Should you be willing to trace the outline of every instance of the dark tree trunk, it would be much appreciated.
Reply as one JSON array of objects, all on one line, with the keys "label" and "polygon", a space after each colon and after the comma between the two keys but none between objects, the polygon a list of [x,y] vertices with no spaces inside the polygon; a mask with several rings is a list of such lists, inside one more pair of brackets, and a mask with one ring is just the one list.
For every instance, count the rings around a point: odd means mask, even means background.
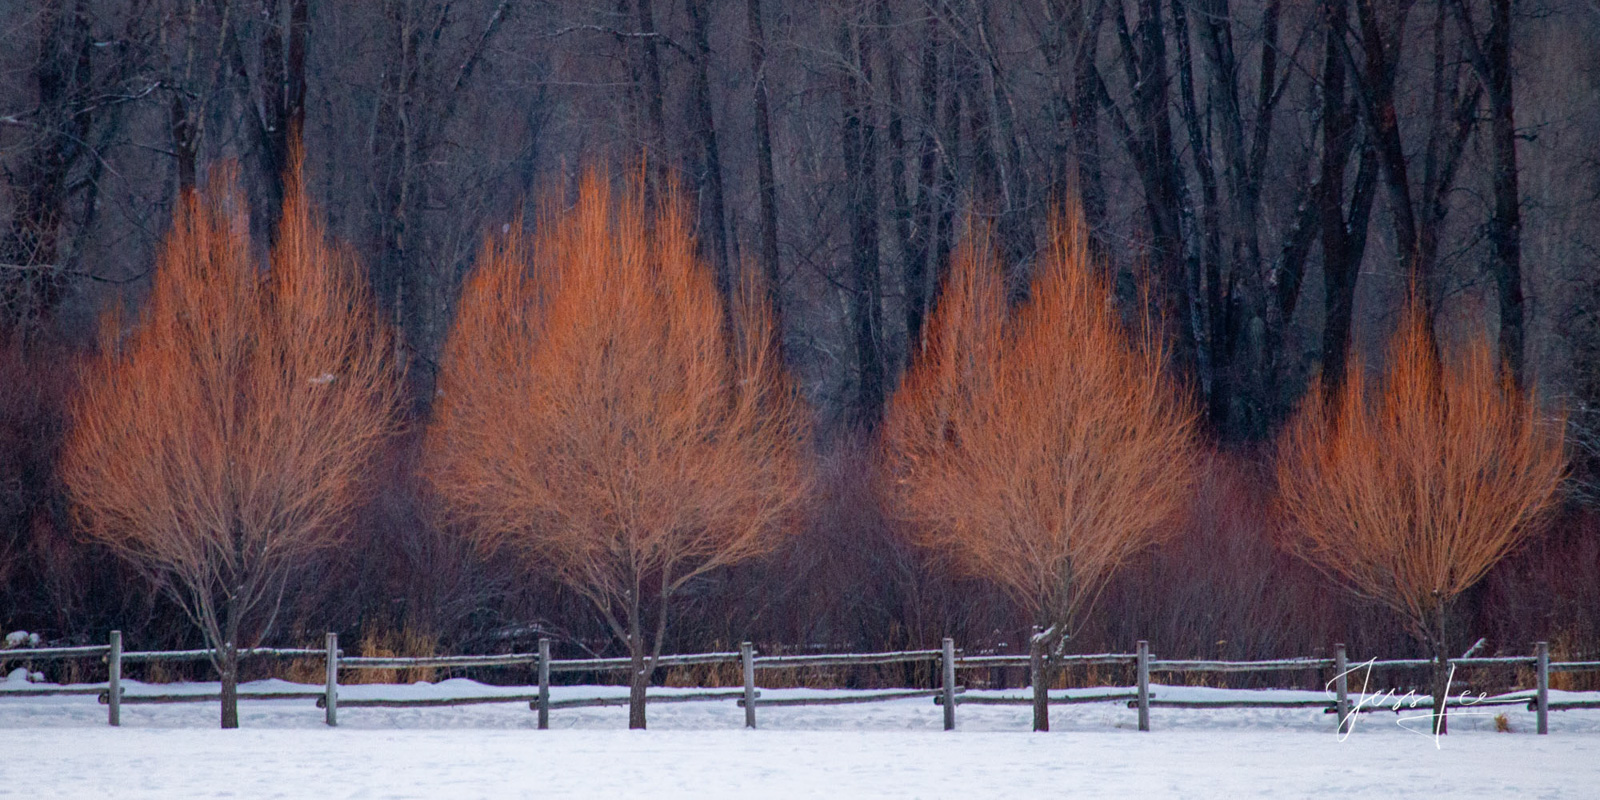
[{"label": "dark tree trunk", "polygon": [[1353,71],[1358,77],[1357,94],[1389,198],[1391,221],[1402,273],[1406,275],[1426,301],[1428,276],[1424,274],[1419,252],[1417,228],[1410,186],[1409,170],[1400,131],[1394,93],[1398,54],[1391,52],[1391,46],[1380,25],[1378,6],[1373,0],[1357,0],[1358,27],[1363,63]]},{"label": "dark tree trunk", "polygon": [[1322,245],[1324,280],[1324,323],[1321,351],[1323,389],[1327,398],[1336,397],[1345,377],[1349,355],[1355,294],[1376,181],[1376,154],[1369,148],[1362,151],[1348,217],[1344,210],[1346,168],[1356,140],[1355,109],[1347,98],[1347,75],[1345,61],[1340,51],[1347,18],[1346,0],[1323,0],[1324,54],[1322,69],[1322,159],[1315,192]]},{"label": "dark tree trunk", "polygon": [[635,9],[639,34],[641,89],[648,129],[646,134],[647,194],[654,199],[668,186],[669,164],[667,158],[664,107],[664,89],[652,0],[636,0]]},{"label": "dark tree trunk", "polygon": [[783,339],[783,321],[781,299],[782,280],[778,246],[778,217],[768,92],[766,80],[766,46],[760,0],[747,0],[749,49],[756,117],[756,154],[760,211],[760,259],[770,308],[774,318],[774,335],[780,345]]},{"label": "dark tree trunk", "polygon": [[1092,0],[1094,4],[1089,20],[1079,38],[1074,56],[1073,100],[1070,117],[1077,168],[1078,193],[1085,222],[1091,233],[1090,242],[1093,251],[1103,255],[1108,251],[1103,240],[1105,235],[1106,197],[1103,182],[1099,129],[1099,105],[1096,101],[1096,88],[1100,80],[1096,65],[1100,27],[1103,17],[1104,0]]},{"label": "dark tree trunk", "polygon": [[235,729],[239,727],[238,702],[239,659],[236,641],[222,642],[218,659],[218,665],[221,687],[221,713],[220,728],[225,729]]},{"label": "dark tree trunk", "polygon": [[922,302],[921,269],[912,265],[917,258],[918,247],[913,240],[912,223],[913,210],[908,188],[908,148],[905,134],[901,87],[901,56],[884,38],[892,23],[889,0],[878,0],[875,38],[879,46],[875,48],[883,57],[888,96],[887,105],[887,120],[890,218],[898,264],[892,263],[887,267],[891,274],[898,273],[903,279],[903,300],[907,325],[903,364],[908,364],[916,348],[917,332],[912,329],[909,308]]},{"label": "dark tree trunk", "polygon": [[629,625],[630,674],[629,715],[629,729],[641,730],[646,728],[646,698],[650,675],[646,653],[647,648],[644,639],[639,615],[640,611],[637,605],[630,616]]},{"label": "dark tree trunk", "polygon": [[1432,636],[1433,664],[1431,670],[1431,686],[1434,732],[1441,735],[1447,733],[1449,681],[1451,677],[1449,661],[1451,657],[1447,642],[1447,603],[1441,602],[1435,612],[1436,617],[1432,624]]},{"label": "dark tree trunk", "polygon": [[[943,43],[944,108],[941,122],[944,156],[938,160],[940,164],[936,227],[933,232],[934,244],[930,264],[935,273],[933,280],[935,287],[942,287],[954,244],[956,216],[961,199],[962,186],[970,181],[969,155],[970,149],[962,131],[963,107],[963,93],[960,89],[961,75],[957,45],[945,37]],[[938,302],[935,296],[930,308]]]},{"label": "dark tree trunk", "polygon": [[905,308],[908,360],[920,350],[924,323],[932,302],[929,264],[939,224],[938,212],[939,200],[939,143],[938,139],[940,76],[939,52],[942,47],[943,28],[936,16],[928,20],[928,29],[921,56],[919,90],[921,97],[920,107],[924,124],[920,145],[917,190],[913,213],[916,227],[912,250],[906,257],[903,281],[906,295]]},{"label": "dark tree trunk", "polygon": [[178,195],[182,197],[195,189],[197,177],[197,154],[202,131],[202,119],[191,101],[194,74],[196,67],[198,40],[198,21],[195,16],[196,5],[190,4],[185,8],[183,24],[184,34],[183,74],[174,81],[176,85],[172,88],[169,112],[169,126],[176,169]]},{"label": "dark tree trunk", "polygon": [[686,8],[691,24],[691,39],[694,52],[692,93],[696,132],[700,149],[697,175],[702,253],[712,266],[725,301],[731,303],[736,284],[728,249],[722,166],[710,89],[709,66],[712,51],[709,42],[709,13],[706,0],[688,0]]},{"label": "dark tree trunk", "polygon": [[191,114],[188,101],[181,92],[175,92],[172,98],[170,110],[170,127],[177,178],[178,196],[184,197],[196,189],[197,167],[198,132]]},{"label": "dark tree trunk", "polygon": [[1004,71],[994,42],[989,19],[990,3],[974,2],[968,15],[976,22],[972,33],[977,49],[973,109],[983,108],[983,126],[980,130],[975,116],[973,134],[992,170],[994,212],[997,219],[996,229],[1013,297],[1019,298],[1026,294],[1028,282],[1027,262],[1034,245],[1030,225],[1025,215],[1028,207],[1029,181],[1023,167],[1021,145],[1016,135],[1013,109],[1005,88]]},{"label": "dark tree trunk", "polygon": [[1185,252],[1183,213],[1188,206],[1170,119],[1166,39],[1158,0],[1138,0],[1136,25],[1131,28],[1120,9],[1113,12],[1124,70],[1133,92],[1131,113],[1125,117],[1111,99],[1102,81],[1097,83],[1095,92],[1119,129],[1142,186],[1157,309],[1174,338],[1174,358],[1181,372],[1197,376],[1203,394],[1209,397],[1212,379],[1200,360],[1195,319],[1191,305],[1191,274],[1198,275],[1197,258]]},{"label": "dark tree trunk", "polygon": [[[1386,187],[1401,271],[1410,283],[1414,298],[1431,326],[1436,314],[1436,288],[1433,284],[1440,236],[1449,208],[1447,197],[1453,188],[1464,145],[1475,124],[1475,110],[1482,90],[1478,86],[1463,95],[1458,86],[1459,59],[1447,49],[1443,0],[1434,19],[1431,66],[1431,108],[1423,155],[1421,182],[1414,193],[1399,121],[1395,89],[1408,2],[1395,10],[1375,0],[1357,0],[1356,13],[1361,59],[1358,64],[1351,55],[1351,75],[1355,78],[1357,104],[1378,161],[1382,181]],[[1387,32],[1379,13],[1387,8],[1394,17]]]},{"label": "dark tree trunk", "polygon": [[243,611],[237,597],[229,597],[222,610],[223,625],[219,642],[213,644],[217,651],[216,659],[220,680],[221,729],[239,728],[238,707],[239,656],[238,644],[241,631]]},{"label": "dark tree trunk", "polygon": [[68,9],[65,2],[49,4],[43,14],[39,53],[33,76],[39,100],[30,151],[9,181],[17,189],[8,229],[0,243],[0,301],[0,307],[25,340],[42,331],[60,301],[64,284],[62,264],[62,237],[71,190],[70,173],[84,155],[92,115],[82,108],[92,90],[91,56],[93,45],[86,1],[79,0]]},{"label": "dark tree trunk", "polygon": [[[1197,229],[1200,284],[1199,295],[1203,300],[1201,331],[1197,333],[1198,367],[1204,373],[1209,417],[1216,429],[1227,431],[1237,376],[1233,374],[1233,360],[1240,322],[1235,311],[1235,278],[1237,270],[1229,271],[1222,255],[1223,218],[1219,183],[1213,168],[1215,159],[1207,132],[1210,126],[1210,111],[1203,117],[1196,99],[1194,70],[1186,5],[1180,0],[1171,3],[1178,75],[1177,86],[1180,113],[1193,155],[1192,160],[1200,189]],[[1185,242],[1187,252],[1194,254],[1194,244]],[[1161,213],[1173,213],[1170,208]]]},{"label": "dark tree trunk", "polygon": [[1489,268],[1496,282],[1499,302],[1499,345],[1502,362],[1519,386],[1524,382],[1524,314],[1520,256],[1520,203],[1511,54],[1511,0],[1489,0],[1489,27],[1480,40],[1466,0],[1455,0],[1455,12],[1461,27],[1469,58],[1488,96],[1491,147],[1490,152],[1493,204],[1487,231],[1491,250]]},{"label": "dark tree trunk", "polygon": [[885,368],[881,345],[881,300],[879,250],[879,202],[876,176],[877,135],[872,113],[872,54],[868,37],[861,36],[858,27],[847,23],[840,35],[841,50],[855,67],[843,76],[842,87],[844,164],[847,176],[853,283],[851,298],[851,323],[857,368],[857,384],[851,417],[852,424],[863,431],[875,429],[882,413],[885,399]]},{"label": "dark tree trunk", "polygon": [[260,212],[266,217],[269,236],[276,237],[276,221],[281,209],[285,186],[284,179],[294,141],[303,128],[306,87],[305,58],[309,17],[308,0],[288,0],[287,16],[280,4],[283,0],[262,0],[261,11],[265,24],[261,42],[260,110],[256,128],[260,139],[261,180],[265,190],[264,208]]},{"label": "dark tree trunk", "polygon": [[1525,380],[1524,314],[1520,254],[1521,221],[1511,58],[1511,19],[1510,0],[1492,0],[1487,52],[1489,93],[1491,120],[1494,208],[1489,231],[1493,253],[1492,269],[1499,290],[1500,308],[1500,354],[1515,380],[1520,384]]}]

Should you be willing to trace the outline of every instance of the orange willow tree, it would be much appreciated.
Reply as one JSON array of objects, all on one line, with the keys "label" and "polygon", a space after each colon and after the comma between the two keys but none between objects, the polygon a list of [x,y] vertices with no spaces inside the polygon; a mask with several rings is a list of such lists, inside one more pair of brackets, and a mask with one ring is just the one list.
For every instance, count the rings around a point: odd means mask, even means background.
[{"label": "orange willow tree", "polygon": [[1277,466],[1279,508],[1296,535],[1287,541],[1291,550],[1359,595],[1393,608],[1435,660],[1432,682],[1436,731],[1443,732],[1450,646],[1447,635],[1452,602],[1530,534],[1553,503],[1565,469],[1561,421],[1541,415],[1534,395],[1519,391],[1500,367],[1487,337],[1479,336],[1452,359],[1442,359],[1423,316],[1411,302],[1388,348],[1386,369],[1380,381],[1370,384],[1358,369],[1350,372],[1344,385],[1328,397],[1314,386],[1298,416],[1281,435]]},{"label": "orange willow tree", "polygon": [[575,209],[541,219],[539,235],[530,241],[516,231],[486,245],[465,289],[439,380],[440,395],[427,441],[429,475],[460,527],[486,547],[510,546],[534,568],[548,570],[592,602],[632,658],[630,727],[645,727],[645,689],[661,652],[673,597],[690,582],[712,570],[769,551],[806,490],[807,416],[776,357],[768,313],[755,290],[741,290],[731,326],[711,272],[698,258],[677,202],[658,215],[648,214],[638,185],[614,195],[603,176],[589,175],[583,182]]},{"label": "orange willow tree", "polygon": [[[1076,219],[1057,225],[1041,257],[1029,299],[1008,312],[1003,279],[987,234],[972,234],[957,251],[923,350],[891,403],[884,431],[886,468],[899,512],[917,542],[948,555],[960,569],[1004,586],[1046,631],[1036,645],[1058,651],[1108,577],[1134,553],[1160,540],[1185,502],[1197,465],[1194,410],[1171,387],[1164,370],[1164,353],[1145,336],[1137,343],[1120,322],[1108,284],[1087,255],[1084,230]],[[1047,710],[1036,691],[1035,728],[1048,729]]]},{"label": "orange willow tree", "polygon": [[245,203],[227,169],[204,194],[182,197],[154,274],[151,294],[130,333],[113,314],[104,323],[101,352],[86,373],[74,406],[61,470],[83,529],[149,573],[178,600],[213,649],[222,684],[222,728],[237,727],[238,651],[241,641],[265,635],[279,605],[289,572],[309,554],[339,541],[339,525],[356,500],[358,481],[379,446],[395,428],[399,375],[353,259],[329,244],[304,195],[297,169],[291,173],[277,239],[265,273],[252,251]]}]

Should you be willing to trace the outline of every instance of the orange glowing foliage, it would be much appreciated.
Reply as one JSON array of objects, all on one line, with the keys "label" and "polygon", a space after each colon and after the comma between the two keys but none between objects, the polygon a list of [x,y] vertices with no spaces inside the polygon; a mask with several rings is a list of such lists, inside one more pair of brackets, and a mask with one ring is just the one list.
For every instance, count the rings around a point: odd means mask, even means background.
[{"label": "orange glowing foliage", "polygon": [[[807,488],[808,414],[790,384],[773,346],[770,314],[752,285],[740,290],[731,326],[710,270],[699,259],[676,199],[652,216],[637,185],[615,193],[604,177],[592,174],[584,179],[575,208],[543,216],[537,237],[513,231],[487,244],[465,289],[439,380],[440,391],[426,449],[432,482],[460,528],[488,547],[508,547],[590,599],[636,660],[660,651],[671,599],[685,584],[708,571],[768,552],[782,535]],[[643,726],[642,699],[633,722]]]},{"label": "orange glowing foliage", "polygon": [[1371,382],[1358,370],[1351,370],[1344,386],[1326,401],[1315,386],[1299,415],[1282,434],[1277,465],[1279,508],[1297,535],[1288,542],[1291,550],[1358,593],[1383,603],[1401,614],[1419,640],[1436,649],[1444,647],[1443,615],[1448,604],[1533,532],[1556,498],[1565,470],[1562,421],[1542,414],[1533,394],[1519,392],[1499,367],[1494,348],[1484,336],[1475,337],[1456,357],[1442,361],[1423,315],[1411,303],[1389,346],[1382,380]]},{"label": "orange glowing foliage", "polygon": [[956,254],[923,350],[891,404],[884,433],[886,466],[899,511],[917,542],[950,556],[959,568],[1002,584],[1042,623],[1064,637],[1112,572],[1136,552],[1161,540],[1182,508],[1198,465],[1194,410],[1169,386],[1161,348],[1134,340],[1118,319],[1110,287],[1089,259],[1082,223],[1070,216],[1053,230],[1049,246],[1042,252],[1029,299],[1008,312],[1003,279],[987,233],[971,233]]},{"label": "orange glowing foliage", "polygon": [[219,654],[226,689],[237,673],[231,654],[242,636],[262,634],[265,624],[251,613],[275,610],[289,571],[305,554],[338,543],[341,522],[353,508],[364,471],[380,444],[394,431],[400,378],[388,356],[392,348],[372,309],[364,282],[351,256],[329,243],[303,192],[296,168],[291,178],[277,239],[265,271],[252,251],[247,211],[231,170],[223,168],[206,192],[182,197],[155,271],[150,296],[130,331],[115,312],[104,321],[101,352],[87,370],[73,407],[61,470],[78,519],[86,533],[139,565],[175,594]]}]

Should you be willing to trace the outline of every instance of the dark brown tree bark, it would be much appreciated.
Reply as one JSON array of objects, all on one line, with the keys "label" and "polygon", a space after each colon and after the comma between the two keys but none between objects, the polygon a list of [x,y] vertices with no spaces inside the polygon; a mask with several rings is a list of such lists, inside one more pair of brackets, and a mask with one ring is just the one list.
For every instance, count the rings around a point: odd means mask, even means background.
[{"label": "dark brown tree bark", "polygon": [[265,188],[264,211],[269,217],[268,234],[275,237],[276,217],[281,207],[290,152],[304,125],[306,89],[306,41],[309,25],[309,0],[287,0],[287,10],[283,6],[284,0],[261,0],[261,15],[264,25],[260,50],[261,73],[256,91],[259,98],[259,113],[255,118],[259,144],[261,183]]},{"label": "dark brown tree bark", "polygon": [[902,101],[902,55],[887,38],[887,32],[892,30],[891,0],[877,0],[874,37],[877,52],[881,54],[887,94],[886,115],[887,155],[889,199],[889,227],[894,236],[894,259],[884,269],[903,278],[902,293],[907,324],[906,337],[902,363],[908,363],[911,353],[915,353],[917,332],[912,329],[909,307],[922,303],[921,270],[911,265],[917,257],[918,245],[914,242],[912,225],[913,205],[909,192],[907,161],[909,157]]},{"label": "dark brown tree bark", "polygon": [[1093,0],[1087,21],[1078,39],[1074,55],[1073,98],[1071,122],[1077,167],[1078,191],[1086,223],[1091,232],[1091,244],[1099,255],[1105,255],[1106,192],[1104,187],[1099,129],[1099,105],[1096,101],[1096,88],[1100,82],[1096,64],[1099,36],[1104,14],[1104,0]]},{"label": "dark brown tree bark", "polygon": [[1492,197],[1492,211],[1488,226],[1490,249],[1489,270],[1496,282],[1499,302],[1499,342],[1501,359],[1518,385],[1525,381],[1524,309],[1521,262],[1521,217],[1511,56],[1512,25],[1510,0],[1489,0],[1489,26],[1480,39],[1466,0],[1455,0],[1455,10],[1469,58],[1487,95],[1489,109]]},{"label": "dark brown tree bark", "polygon": [[382,90],[370,139],[374,164],[372,194],[376,258],[373,282],[379,302],[400,335],[395,338],[411,384],[416,411],[425,411],[432,400],[437,358],[449,320],[456,264],[427,261],[419,228],[430,173],[445,129],[455,117],[461,100],[470,90],[485,53],[500,32],[511,9],[511,0],[500,0],[462,54],[440,51],[454,24],[448,3],[413,4],[392,1],[385,9],[385,51]]},{"label": "dark brown tree bark", "polygon": [[877,133],[872,101],[873,55],[869,36],[863,36],[858,22],[846,19],[839,34],[840,51],[847,63],[841,79],[842,139],[851,248],[851,283],[850,321],[857,371],[855,392],[850,414],[851,424],[862,431],[873,431],[881,419],[886,395],[886,369],[881,336],[881,286],[879,244],[880,215],[877,174]]},{"label": "dark brown tree bark", "polygon": [[[169,126],[176,169],[178,194],[182,196],[196,189],[198,150],[203,130],[203,116],[200,112],[203,96],[195,87],[199,39],[198,3],[191,2],[181,7],[183,51],[181,71],[171,79],[169,118]],[[226,30],[232,3],[224,3],[221,9],[222,30]]]},{"label": "dark brown tree bark", "polygon": [[1324,49],[1321,78],[1321,118],[1322,156],[1315,194],[1322,246],[1324,281],[1324,320],[1321,349],[1322,385],[1328,398],[1337,397],[1347,370],[1356,289],[1376,183],[1376,156],[1370,148],[1362,148],[1349,215],[1344,210],[1347,165],[1357,137],[1356,110],[1348,98],[1346,66],[1340,51],[1348,16],[1346,0],[1323,0]]},{"label": "dark brown tree bark", "polygon": [[781,297],[782,280],[778,243],[778,216],[767,76],[766,38],[762,19],[761,0],[747,0],[747,26],[756,122],[756,154],[760,221],[759,230],[760,246],[758,251],[770,307],[774,315],[774,334],[781,344],[783,337],[783,321]]},{"label": "dark brown tree bark", "polygon": [[1198,275],[1198,254],[1186,254],[1182,218],[1188,193],[1179,166],[1170,117],[1167,43],[1158,0],[1138,0],[1136,24],[1131,26],[1120,8],[1113,12],[1121,64],[1132,93],[1129,112],[1125,113],[1110,96],[1102,81],[1096,88],[1102,105],[1121,136],[1140,181],[1144,204],[1156,305],[1174,343],[1174,356],[1182,373],[1196,376],[1203,396],[1209,397],[1212,387],[1209,371],[1202,362],[1191,300],[1194,275]]},{"label": "dark brown tree bark", "polygon": [[934,256],[934,245],[939,230],[939,130],[941,71],[939,54],[943,46],[943,27],[936,16],[930,16],[921,52],[918,90],[923,127],[919,146],[916,193],[912,211],[915,233],[911,240],[912,249],[906,256],[903,280],[905,295],[905,316],[908,362],[921,348],[924,324],[932,303],[934,288],[930,282],[930,261]]},{"label": "dark brown tree bark", "polygon": [[700,249],[714,269],[721,292],[730,302],[737,283],[729,257],[721,157],[712,103],[709,70],[712,52],[709,40],[709,11],[706,0],[688,0],[685,7],[691,23],[691,45],[693,49],[692,80],[692,101],[699,152],[696,178],[700,217]]},{"label": "dark brown tree bark", "polygon": [[660,56],[659,34],[653,9],[653,0],[635,0],[634,7],[639,35],[636,40],[639,53],[640,99],[644,107],[646,125],[645,142],[646,173],[651,184],[646,187],[652,197],[659,197],[669,183],[670,162],[667,153],[667,142],[664,106],[664,86]]},{"label": "dark brown tree bark", "polygon": [[1361,59],[1358,63],[1354,51],[1347,49],[1361,116],[1376,153],[1388,200],[1401,270],[1413,286],[1429,321],[1436,315],[1434,275],[1441,229],[1448,211],[1446,197],[1453,187],[1462,151],[1472,128],[1480,90],[1476,87],[1463,95],[1457,82],[1457,59],[1446,53],[1445,15],[1436,15],[1432,32],[1431,103],[1420,185],[1414,191],[1396,104],[1396,79],[1406,19],[1414,2],[1409,0],[1392,6],[1372,0],[1360,0],[1356,3],[1357,37]]},{"label": "dark brown tree bark", "polygon": [[85,106],[93,89],[92,54],[94,45],[86,0],[76,0],[69,8],[65,2],[48,3],[43,12],[38,56],[32,74],[38,101],[34,117],[30,147],[16,175],[8,176],[17,188],[10,226],[0,243],[0,309],[24,341],[39,335],[53,314],[65,286],[62,243],[71,189],[70,174],[84,156],[92,116]]}]

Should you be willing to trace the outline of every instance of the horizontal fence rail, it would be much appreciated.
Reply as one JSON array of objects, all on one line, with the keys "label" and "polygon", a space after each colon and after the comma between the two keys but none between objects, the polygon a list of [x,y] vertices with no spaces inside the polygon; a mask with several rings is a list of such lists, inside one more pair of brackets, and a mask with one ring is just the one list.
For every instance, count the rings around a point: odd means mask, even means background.
[{"label": "horizontal fence rail", "polygon": [[1222,673],[1245,672],[1283,671],[1332,668],[1335,664],[1335,659],[1304,658],[1238,662],[1193,660],[1151,660],[1148,669],[1153,672],[1211,672]]},{"label": "horizontal fence rail", "polygon": [[[1431,708],[1431,700],[1415,694],[1371,693],[1354,698],[1348,692],[1348,676],[1374,670],[1424,669],[1436,665],[1433,659],[1348,659],[1341,644],[1333,658],[1307,657],[1245,661],[1156,659],[1142,640],[1136,653],[1052,654],[1036,649],[1026,654],[964,654],[947,637],[942,649],[760,656],[749,642],[738,651],[664,655],[644,660],[648,669],[706,665],[741,664],[744,688],[645,693],[648,704],[734,700],[745,712],[746,726],[756,727],[756,708],[867,703],[926,698],[943,708],[945,729],[955,728],[955,708],[960,705],[1034,705],[1036,730],[1048,730],[1048,706],[1121,701],[1138,710],[1140,730],[1149,730],[1149,709],[1282,708],[1320,708],[1338,716],[1337,731],[1346,732],[1355,714]],[[401,657],[344,656],[335,634],[328,633],[325,648],[241,648],[239,658],[324,659],[327,679],[322,691],[239,691],[239,700],[312,700],[325,711],[327,725],[337,725],[337,708],[436,707],[525,702],[538,713],[538,728],[547,728],[550,710],[629,705],[629,696],[551,699],[550,676],[555,673],[598,673],[632,670],[633,658],[551,659],[549,639],[540,639],[538,652],[496,654]],[[107,664],[106,686],[25,687],[0,691],[2,697],[93,696],[108,707],[108,724],[120,725],[120,705],[219,702],[220,692],[127,693],[121,685],[123,663],[213,661],[217,650],[123,651],[121,633],[113,630],[107,645],[0,649],[0,662],[28,662],[96,658]],[[339,699],[339,670],[458,669],[519,666],[537,669],[537,691],[449,697]],[[762,697],[754,682],[757,670],[818,669],[936,662],[941,668],[937,688],[871,690],[814,697]],[[1225,697],[1210,699],[1163,698],[1166,688],[1150,684],[1152,673],[1259,673],[1317,671],[1332,673],[1328,698],[1267,698]],[[1539,642],[1532,656],[1475,657],[1468,654],[1446,662],[1458,668],[1514,667],[1534,669],[1536,688],[1476,700],[1447,697],[1446,707],[1521,706],[1537,713],[1538,734],[1548,733],[1547,714],[1553,710],[1600,708],[1600,700],[1549,701],[1549,673],[1600,671],[1600,661],[1550,662],[1547,644]],[[1051,677],[1065,667],[1093,665],[1134,667],[1137,679],[1135,687],[1077,694],[1050,692]],[[956,682],[958,670],[1025,668],[1030,672],[1031,697],[973,694]]]}]

